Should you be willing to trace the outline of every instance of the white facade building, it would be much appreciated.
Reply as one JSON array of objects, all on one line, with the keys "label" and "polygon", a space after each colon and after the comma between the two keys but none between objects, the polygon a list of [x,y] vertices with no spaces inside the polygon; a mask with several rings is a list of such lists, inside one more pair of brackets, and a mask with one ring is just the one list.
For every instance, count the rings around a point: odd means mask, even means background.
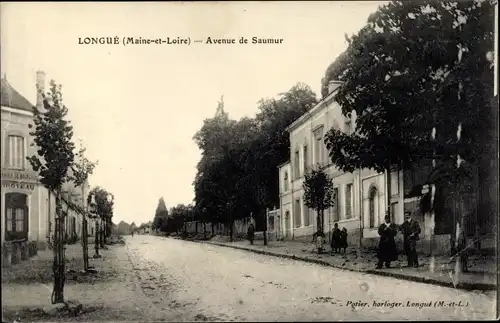
[{"label": "white facade building", "polygon": [[[37,242],[39,248],[43,249],[52,238],[55,226],[55,196],[50,193],[50,199],[48,190],[39,183],[38,175],[32,168],[26,157],[36,154],[36,147],[32,146],[33,140],[29,126],[33,121],[33,105],[10,85],[5,76],[1,81],[1,182],[2,186],[1,195],[1,237],[2,245],[6,241],[25,239],[31,242]],[[65,230],[70,238],[73,233],[80,237],[82,233],[82,215],[69,208],[67,204],[63,202],[63,211],[68,213],[64,224]],[[64,198],[82,207],[87,200],[81,196],[87,196],[89,189],[87,184],[82,188],[76,188],[69,183],[63,186]],[[37,86],[43,91],[45,87],[45,74],[37,71],[36,80]],[[94,232],[94,220],[89,220],[89,234]],[[42,96],[37,92],[37,108],[42,104]]]},{"label": "white facade building", "polygon": [[[349,244],[357,244],[361,235],[365,238],[371,238],[378,237],[377,228],[383,222],[386,211],[386,174],[368,170],[357,170],[352,173],[346,173],[339,170],[330,160],[324,140],[325,134],[333,127],[351,133],[355,127],[356,118],[355,114],[350,118],[346,118],[342,113],[340,105],[334,101],[334,96],[340,83],[332,80],[329,85],[329,94],[308,112],[291,124],[288,128],[290,135],[290,162],[283,164],[279,167],[280,189],[280,236],[286,239],[311,239],[312,234],[317,231],[316,211],[305,206],[303,197],[304,191],[302,186],[304,174],[308,168],[320,164],[326,166],[326,171],[333,180],[336,193],[336,206],[324,211],[324,224],[325,234],[333,228],[334,223],[338,223],[340,228],[344,227],[349,231]],[[394,171],[391,175],[391,211],[393,219],[396,223],[402,223],[404,210],[402,182],[403,178],[402,172]]]}]

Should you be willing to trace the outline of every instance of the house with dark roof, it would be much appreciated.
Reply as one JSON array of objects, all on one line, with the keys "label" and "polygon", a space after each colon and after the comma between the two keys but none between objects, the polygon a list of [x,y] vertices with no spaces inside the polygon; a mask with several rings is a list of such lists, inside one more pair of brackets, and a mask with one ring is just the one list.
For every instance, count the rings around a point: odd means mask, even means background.
[{"label": "house with dark roof", "polygon": [[43,244],[45,238],[42,233],[45,225],[44,221],[40,221],[43,211],[41,204],[44,189],[38,182],[37,172],[33,171],[26,157],[32,155],[35,151],[31,144],[33,140],[29,133],[29,125],[33,120],[33,105],[9,83],[5,75],[1,80],[1,146],[1,178],[2,192],[1,219],[2,227],[1,234],[2,244],[6,241],[20,240],[35,241]]},{"label": "house with dark roof", "polygon": [[[26,241],[36,245],[40,249],[46,248],[47,243],[51,242],[55,226],[55,197],[44,187],[38,182],[38,175],[32,168],[26,157],[36,154],[36,147],[32,146],[33,138],[30,134],[29,125],[33,123],[33,110],[35,106],[40,110],[43,106],[43,92],[45,88],[45,72],[37,72],[35,91],[38,87],[36,105],[32,103],[9,83],[5,74],[1,81],[0,97],[1,103],[1,201],[1,235],[2,249],[5,242]],[[89,190],[88,184],[81,188],[76,188],[70,185],[65,185],[63,197],[63,211],[67,213],[65,220],[64,227],[68,237],[82,236],[82,216],[75,205],[82,205],[87,200],[81,197],[86,195]],[[91,219],[89,223],[88,233],[93,235],[95,223]]]}]

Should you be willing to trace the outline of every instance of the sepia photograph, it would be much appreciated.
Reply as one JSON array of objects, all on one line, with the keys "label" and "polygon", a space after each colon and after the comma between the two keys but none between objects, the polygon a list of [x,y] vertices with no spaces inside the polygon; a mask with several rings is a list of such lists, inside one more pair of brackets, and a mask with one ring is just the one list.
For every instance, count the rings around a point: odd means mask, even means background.
[{"label": "sepia photograph", "polygon": [[1,221],[2,323],[55,322],[281,322],[498,320],[499,118],[498,91],[498,0],[411,0],[405,1],[312,1],[0,2],[1,152]]}]

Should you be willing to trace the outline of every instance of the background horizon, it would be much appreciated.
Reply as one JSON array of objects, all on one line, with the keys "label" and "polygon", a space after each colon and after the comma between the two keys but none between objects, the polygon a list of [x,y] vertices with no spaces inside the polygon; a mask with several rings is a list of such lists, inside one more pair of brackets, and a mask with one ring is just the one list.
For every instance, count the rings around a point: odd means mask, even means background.
[{"label": "background horizon", "polygon": [[[140,224],[152,221],[160,197],[164,198],[168,208],[193,202],[194,194],[192,185],[201,154],[192,138],[201,127],[205,119],[213,117],[220,97],[224,95],[225,110],[230,118],[255,117],[259,99],[275,97],[300,82],[309,85],[319,98],[321,93],[321,81],[327,68],[346,48],[345,34],[351,36],[364,26],[369,15],[385,2],[350,2],[339,2],[227,3],[2,3],[2,48],[1,69],[10,84],[32,103],[36,103],[35,72],[41,70],[63,87],[63,95],[69,111],[68,118],[73,123],[75,144],[80,137],[86,146],[88,158],[99,163],[90,179],[90,185],[103,187],[115,195],[114,221]],[[243,37],[284,38],[282,45],[138,45],[125,47],[121,45],[78,45],[78,37],[115,37],[187,37],[196,38],[217,37]],[[206,19],[216,16],[220,19]]]}]

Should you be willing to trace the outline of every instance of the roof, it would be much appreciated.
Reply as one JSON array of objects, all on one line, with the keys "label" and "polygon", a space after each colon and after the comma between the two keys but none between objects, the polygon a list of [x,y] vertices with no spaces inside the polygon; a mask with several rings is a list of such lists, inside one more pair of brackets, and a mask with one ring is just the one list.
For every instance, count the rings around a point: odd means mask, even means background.
[{"label": "roof", "polygon": [[1,106],[9,107],[10,108],[33,112],[33,105],[22,95],[11,86],[7,81],[5,75],[1,80],[1,89],[0,96]]},{"label": "roof", "polygon": [[326,96],[321,99],[317,104],[304,114],[289,125],[286,129],[286,131],[290,132],[310,118],[312,114],[316,113],[321,107],[323,107],[326,102],[330,100],[334,97],[334,93],[338,92],[338,88],[337,88]]}]

